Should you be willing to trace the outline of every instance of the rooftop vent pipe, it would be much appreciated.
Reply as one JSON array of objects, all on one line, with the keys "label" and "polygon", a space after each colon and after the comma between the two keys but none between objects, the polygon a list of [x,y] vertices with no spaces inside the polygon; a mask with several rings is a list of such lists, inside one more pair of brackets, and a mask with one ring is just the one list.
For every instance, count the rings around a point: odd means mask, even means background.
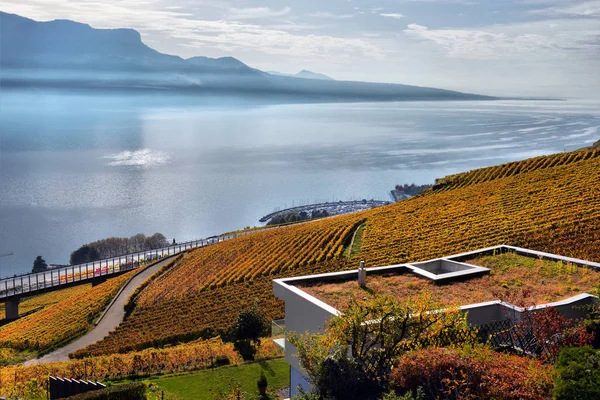
[{"label": "rooftop vent pipe", "polygon": [[364,266],[364,261],[360,261],[360,266],[358,272],[358,282],[361,287],[367,286],[366,285],[366,272],[367,272]]}]

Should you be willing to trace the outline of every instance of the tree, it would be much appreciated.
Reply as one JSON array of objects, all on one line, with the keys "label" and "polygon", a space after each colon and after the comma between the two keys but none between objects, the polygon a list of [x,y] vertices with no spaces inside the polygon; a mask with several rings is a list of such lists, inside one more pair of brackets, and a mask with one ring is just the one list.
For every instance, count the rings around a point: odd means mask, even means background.
[{"label": "tree", "polygon": [[146,238],[145,245],[145,249],[143,250],[151,250],[163,247],[168,247],[169,243],[164,235],[160,233],[155,233],[155,234],[151,236]]},{"label": "tree", "polygon": [[85,245],[72,252],[70,256],[70,264],[73,265],[81,264],[96,261],[100,259],[100,255],[98,251],[95,247],[91,247],[87,245]]},{"label": "tree", "polygon": [[113,257],[124,255],[128,253],[146,251],[168,246],[170,244],[162,233],[156,233],[150,237],[146,237],[145,235],[140,233],[135,235],[130,238],[122,237],[111,237],[95,241],[82,246],[71,254],[71,264],[78,264]]},{"label": "tree", "polygon": [[144,247],[146,239],[146,235],[139,233],[130,238],[129,241],[129,251],[127,252],[141,252],[145,250]]},{"label": "tree", "polygon": [[46,261],[41,257],[43,256],[37,256],[35,260],[34,261],[32,271],[34,273],[42,272],[46,271],[48,267]]},{"label": "tree", "polygon": [[[322,399],[376,399],[385,392],[391,371],[400,356],[408,351],[422,347],[446,345],[455,332],[469,332],[465,314],[454,308],[443,307],[440,303],[434,302],[427,293],[401,303],[391,296],[376,296],[369,300],[353,300],[340,316],[332,317],[323,334],[304,334],[290,333],[286,339],[291,344],[296,347],[300,363],[308,375],[308,379],[316,392]],[[429,312],[443,308],[444,312]],[[471,339],[476,340],[474,332]]]},{"label": "tree", "polygon": [[260,345],[260,338],[266,335],[268,327],[267,321],[262,313],[255,304],[251,309],[241,311],[238,317],[237,321],[232,330],[232,335],[234,339],[234,347],[240,354],[244,360],[254,360],[255,355]]}]

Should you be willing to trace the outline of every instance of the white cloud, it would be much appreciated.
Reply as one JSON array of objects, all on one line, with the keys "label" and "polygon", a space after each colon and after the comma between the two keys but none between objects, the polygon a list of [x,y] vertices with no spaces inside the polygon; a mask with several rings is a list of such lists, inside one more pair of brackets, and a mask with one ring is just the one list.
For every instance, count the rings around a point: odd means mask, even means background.
[{"label": "white cloud", "polygon": [[228,18],[233,20],[256,19],[260,19],[277,17],[286,15],[290,13],[291,9],[287,7],[280,10],[276,10],[266,7],[254,7],[252,8],[231,8],[229,12]]},{"label": "white cloud", "polygon": [[531,10],[530,14],[546,15],[556,17],[572,17],[587,18],[591,17],[596,18],[600,18],[600,1],[596,0],[591,1],[583,1],[578,3],[575,1],[568,5],[554,5],[544,8]]},{"label": "white cloud", "polygon": [[264,59],[274,55],[286,56],[299,61],[306,59],[322,59],[332,57],[343,59],[358,57],[380,58],[386,52],[364,38],[358,37],[344,37],[333,34],[307,34],[299,32],[302,25],[297,25],[278,22],[272,25],[251,23],[250,18],[264,18],[287,15],[291,9],[274,10],[262,7],[241,9],[224,8],[220,6],[205,5],[208,9],[213,8],[215,19],[204,19],[191,13],[189,8],[181,9],[165,9],[165,6],[173,6],[165,0],[145,0],[144,11],[140,12],[139,0],[122,0],[117,3],[101,3],[94,0],[30,0],[27,4],[17,3],[11,0],[0,0],[0,9],[40,20],[49,20],[57,18],[70,19],[89,24],[96,28],[114,28],[129,27],[141,32],[143,40],[160,38],[157,49],[163,51],[162,44],[170,54],[177,53],[184,56],[205,55],[211,50],[223,55],[231,55],[243,58],[244,53],[264,54]]},{"label": "white cloud", "polygon": [[433,42],[445,50],[448,56],[457,58],[470,59],[491,59],[496,60],[528,57],[563,58],[589,55],[600,48],[600,24],[591,21],[587,24],[570,20],[556,20],[531,23],[504,25],[494,25],[480,29],[430,29],[425,26],[410,23],[404,31],[409,37]]},{"label": "white cloud", "polygon": [[383,17],[386,17],[395,19],[399,19],[404,18],[404,15],[399,13],[380,13],[379,15]]},{"label": "white cloud", "polygon": [[314,13],[306,14],[310,17],[319,18],[340,19],[349,19],[354,17],[358,14],[362,14],[363,13],[351,14],[335,14],[335,13],[319,11]]}]

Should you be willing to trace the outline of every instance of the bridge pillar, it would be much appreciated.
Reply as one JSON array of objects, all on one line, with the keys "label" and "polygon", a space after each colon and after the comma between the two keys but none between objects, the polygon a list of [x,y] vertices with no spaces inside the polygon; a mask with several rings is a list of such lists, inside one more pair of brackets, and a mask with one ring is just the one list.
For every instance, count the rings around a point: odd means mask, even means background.
[{"label": "bridge pillar", "polygon": [[19,315],[19,311],[18,310],[19,306],[20,298],[14,298],[6,301],[5,306],[5,317],[8,321],[9,320],[17,319]]}]

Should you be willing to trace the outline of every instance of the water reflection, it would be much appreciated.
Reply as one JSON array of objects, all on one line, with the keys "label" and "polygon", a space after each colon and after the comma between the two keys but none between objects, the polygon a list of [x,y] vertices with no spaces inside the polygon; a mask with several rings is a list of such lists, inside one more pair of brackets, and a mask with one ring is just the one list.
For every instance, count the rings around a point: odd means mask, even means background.
[{"label": "water reflection", "polygon": [[43,255],[49,262],[66,263],[70,252],[86,242],[109,236],[160,232],[183,241],[259,223],[258,218],[278,207],[297,205],[299,201],[320,201],[355,198],[387,198],[387,193],[396,183],[425,183],[443,175],[527,157],[581,147],[595,141],[600,125],[599,108],[586,103],[540,102],[493,102],[350,104],[255,106],[187,97],[102,96],[83,94],[3,92],[0,98],[0,152],[0,252],[11,251],[16,255],[2,261],[2,275],[28,270],[36,255]]}]

